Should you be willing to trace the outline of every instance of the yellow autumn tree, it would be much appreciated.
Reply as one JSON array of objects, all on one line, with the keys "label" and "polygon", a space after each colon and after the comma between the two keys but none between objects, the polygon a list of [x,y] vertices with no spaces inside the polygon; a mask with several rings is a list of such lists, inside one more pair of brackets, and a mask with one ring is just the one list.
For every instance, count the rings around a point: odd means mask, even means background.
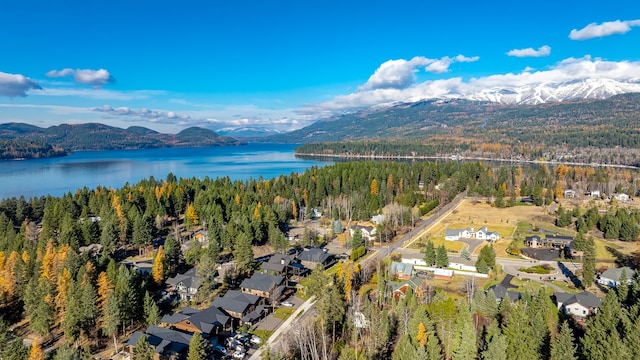
[{"label": "yellow autumn tree", "polygon": [[32,343],[31,349],[28,360],[44,360],[44,353],[40,345],[37,340],[34,340],[33,345]]},{"label": "yellow autumn tree", "polygon": [[378,195],[379,191],[379,186],[377,181],[375,178],[371,181],[370,188],[370,193],[373,195]]},{"label": "yellow autumn tree", "polygon": [[193,205],[194,204],[189,204],[187,208],[185,213],[185,217],[187,222],[187,228],[190,228],[189,229],[193,226],[197,226],[199,222],[199,217]]},{"label": "yellow autumn tree", "polygon": [[71,284],[72,278],[71,273],[65,268],[57,278],[56,289],[57,293],[55,297],[55,306],[57,314],[64,318],[64,314],[66,307],[66,302],[69,288]]},{"label": "yellow autumn tree", "polygon": [[298,214],[297,208],[295,200],[292,200],[292,213],[294,220],[297,220]]},{"label": "yellow autumn tree", "polygon": [[428,333],[424,324],[421,321],[418,326],[418,332],[416,336],[416,339],[419,345],[424,347],[427,343],[428,337]]},{"label": "yellow autumn tree", "polygon": [[108,297],[109,292],[114,289],[114,287],[109,280],[107,273],[103,271],[98,276],[97,282],[98,304],[99,309],[103,309]]},{"label": "yellow autumn tree", "polygon": [[[11,301],[15,294],[17,283],[17,277],[15,272],[15,268],[18,261],[21,261],[20,256],[16,251],[12,251],[2,266],[0,266],[0,293],[6,300]],[[4,255],[1,256],[4,258]]]},{"label": "yellow autumn tree", "polygon": [[153,262],[152,269],[152,276],[153,280],[156,285],[160,286],[164,280],[165,272],[165,263],[166,257],[164,251],[163,246],[159,246],[155,257]]},{"label": "yellow autumn tree", "polygon": [[53,283],[55,283],[56,267],[55,259],[56,257],[56,253],[52,239],[49,239],[45,248],[45,251],[42,260],[41,271],[41,275],[49,280]]}]

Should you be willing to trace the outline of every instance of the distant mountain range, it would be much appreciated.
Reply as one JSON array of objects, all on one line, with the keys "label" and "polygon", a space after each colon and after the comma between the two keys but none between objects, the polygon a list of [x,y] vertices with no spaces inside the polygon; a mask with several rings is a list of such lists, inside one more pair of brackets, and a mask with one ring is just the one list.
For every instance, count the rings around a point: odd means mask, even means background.
[{"label": "distant mountain range", "polygon": [[70,125],[66,124],[45,128],[19,123],[0,124],[0,140],[10,140],[14,142],[27,141],[38,141],[66,151],[87,150],[137,149],[146,148],[177,147],[203,147],[241,145],[242,141],[226,136],[222,136],[213,131],[208,129],[192,127],[175,134],[164,134],[147,128],[135,126],[124,129],[96,123]]},{"label": "distant mountain range", "polygon": [[542,83],[533,85],[505,87],[506,86],[485,89],[479,92],[467,95],[453,95],[452,98],[459,98],[471,100],[496,102],[502,104],[521,104],[530,105],[554,102],[558,102],[591,99],[605,99],[617,95],[629,93],[640,93],[640,80],[633,82],[623,82],[610,79],[600,78],[556,83]]},{"label": "distant mountain range", "polygon": [[282,132],[267,128],[263,127],[254,127],[244,126],[242,127],[229,127],[217,129],[217,133],[221,135],[230,136],[238,139],[260,137],[281,134]]}]

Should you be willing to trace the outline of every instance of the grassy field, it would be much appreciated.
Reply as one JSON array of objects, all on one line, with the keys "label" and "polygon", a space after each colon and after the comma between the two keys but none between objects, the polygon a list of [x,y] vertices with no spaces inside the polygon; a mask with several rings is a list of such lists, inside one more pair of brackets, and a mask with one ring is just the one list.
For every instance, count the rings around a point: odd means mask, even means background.
[{"label": "grassy field", "polygon": [[275,310],[275,311],[273,315],[277,318],[282,320],[286,320],[289,316],[291,316],[295,310],[296,309],[284,307],[280,307]]},{"label": "grassy field", "polygon": [[259,336],[261,339],[263,344],[265,341],[265,340],[269,339],[271,335],[272,335],[274,331],[270,330],[261,330],[258,329],[250,331],[251,334]]}]

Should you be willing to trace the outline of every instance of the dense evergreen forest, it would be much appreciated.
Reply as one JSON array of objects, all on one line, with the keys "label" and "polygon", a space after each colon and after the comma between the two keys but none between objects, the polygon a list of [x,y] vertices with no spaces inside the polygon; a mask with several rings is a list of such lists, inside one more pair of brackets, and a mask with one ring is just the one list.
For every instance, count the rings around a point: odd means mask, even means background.
[{"label": "dense evergreen forest", "polygon": [[60,148],[54,147],[41,141],[33,140],[6,140],[0,139],[0,160],[25,159],[45,158],[52,157],[65,156],[66,152]]},{"label": "dense evergreen forest", "polygon": [[[367,220],[391,206],[395,217],[380,229],[392,238],[400,223],[410,223],[437,203],[446,203],[462,191],[490,198],[495,207],[514,206],[516,197],[530,197],[537,206],[560,199],[565,188],[589,188],[638,194],[636,173],[608,168],[556,167],[539,166],[529,170],[518,167],[490,167],[478,162],[364,162],[339,163],[275,178],[232,181],[228,178],[178,179],[171,173],[164,179],[151,178],[116,189],[79,189],[62,197],[16,198],[0,200],[0,337],[4,346],[0,359],[27,359],[41,348],[37,342],[28,350],[16,336],[29,332],[37,334],[47,348],[61,337],[67,343],[53,354],[56,359],[78,358],[123,339],[135,329],[158,322],[160,311],[156,304],[163,281],[180,268],[196,265],[198,273],[208,280],[222,259],[233,258],[239,269],[228,277],[222,287],[232,287],[254,270],[253,245],[269,245],[278,253],[290,246],[284,235],[292,221],[311,217],[311,208],[321,208],[333,220]],[[385,294],[384,263],[362,268],[353,262],[344,262],[333,278],[317,270],[310,276],[318,295],[319,323],[304,326],[299,334],[316,336],[313,348],[307,336],[281,356],[311,359],[308,350],[325,351],[323,358],[389,358],[408,359],[419,358],[500,359],[485,354],[506,353],[508,358],[537,359],[554,358],[554,348],[574,349],[569,330],[559,327],[558,314],[547,295],[533,294],[517,303],[482,300],[481,290],[466,301],[455,301],[439,291],[423,298],[409,295],[395,305]],[[638,323],[637,300],[640,290],[632,286],[625,294],[609,295],[611,306],[584,331],[572,323],[578,354],[585,359],[599,359],[595,354],[607,345],[630,360],[637,354],[638,332],[628,324]],[[148,249],[161,238],[165,242],[154,253],[151,276],[143,276],[120,263],[125,256]],[[208,248],[195,246],[183,254],[180,245],[184,240],[181,226],[187,234],[205,228],[209,236]],[[371,281],[380,288],[376,295],[366,296],[356,290]],[[368,328],[353,328],[353,317],[366,314]],[[324,241],[312,235],[304,240],[310,246]],[[97,252],[86,246],[99,243]],[[27,320],[19,330],[14,327],[23,320]],[[637,213],[626,218],[638,220]]]},{"label": "dense evergreen forest", "polygon": [[30,125],[17,123],[0,124],[0,151],[7,152],[5,145],[9,146],[14,142],[32,142],[34,138],[43,143],[49,144],[55,148],[61,148],[67,151],[90,150],[137,149],[183,146],[198,147],[225,146],[241,145],[241,141],[228,137],[219,135],[212,130],[201,128],[188,128],[177,134],[164,134],[142,127],[134,126],[124,129],[95,123],[70,125],[64,124],[47,128],[42,128]]}]

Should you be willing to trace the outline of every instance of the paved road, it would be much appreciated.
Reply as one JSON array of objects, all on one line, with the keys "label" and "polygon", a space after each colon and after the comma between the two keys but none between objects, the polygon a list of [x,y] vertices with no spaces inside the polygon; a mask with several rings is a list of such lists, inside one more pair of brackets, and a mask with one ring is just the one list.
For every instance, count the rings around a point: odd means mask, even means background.
[{"label": "paved road", "polygon": [[[424,220],[421,224],[398,240],[388,244],[382,249],[378,249],[361,261],[362,266],[371,261],[377,261],[388,256],[393,252],[402,246],[405,247],[422,236],[428,231],[430,226],[438,223],[442,217],[446,216],[463,202],[466,196],[466,191],[454,198],[450,203],[446,204],[435,210],[434,214]],[[272,348],[272,345],[279,340],[280,335],[287,332],[293,322],[298,320],[307,313],[313,310],[316,298],[312,297],[304,303],[280,326],[276,330],[268,340],[248,359],[253,360],[257,360],[261,358],[262,350],[268,347]]]},{"label": "paved road", "polygon": [[270,348],[274,347],[272,345],[279,340],[280,335],[288,331],[292,323],[298,320],[298,319],[303,313],[307,311],[315,305],[315,297],[312,297],[305,302],[290,316],[285,321],[281,326],[279,326],[267,341],[248,359],[253,360],[258,360],[262,358],[262,351],[268,347]]}]

